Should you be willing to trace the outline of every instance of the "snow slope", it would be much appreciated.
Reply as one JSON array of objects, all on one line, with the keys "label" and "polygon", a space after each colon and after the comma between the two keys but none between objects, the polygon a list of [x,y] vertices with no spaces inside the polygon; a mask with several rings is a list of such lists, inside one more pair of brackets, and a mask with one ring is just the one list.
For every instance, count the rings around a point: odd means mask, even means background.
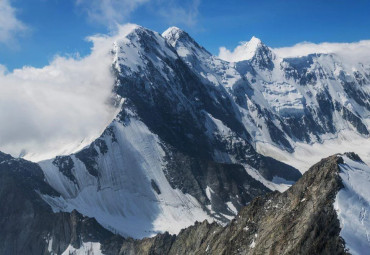
[{"label": "snow slope", "polygon": [[77,249],[70,245],[67,248],[62,254],[63,255],[103,255],[100,248],[101,244],[100,243],[88,242],[86,243],[82,243],[82,245]]},{"label": "snow slope", "polygon": [[304,173],[312,166],[312,162],[316,162],[335,153],[344,153],[349,151],[354,152],[359,155],[366,164],[370,165],[370,143],[368,139],[355,132],[348,130],[342,130],[336,135],[331,137],[323,138],[323,141],[310,144],[299,142],[295,142],[294,152],[290,153],[274,145],[267,143],[257,142],[256,147],[257,147],[257,151],[265,155],[269,156],[293,166]]},{"label": "snow slope", "polygon": [[344,163],[340,165],[340,176],[344,186],[338,193],[334,205],[337,212],[341,227],[340,235],[344,238],[346,247],[348,248],[350,253],[356,255],[367,254],[370,250],[370,184],[370,167],[362,162],[355,161],[343,155]]},{"label": "snow slope", "polygon": [[[75,175],[75,180],[68,179],[51,160],[43,161],[39,163],[44,172],[47,182],[63,196],[57,198],[44,196],[45,200],[53,206],[54,211],[71,211],[75,209],[86,216],[93,217],[105,227],[124,236],[130,236],[136,238],[151,236],[157,233],[167,231],[171,233],[177,233],[183,228],[192,224],[196,221],[207,219],[213,221],[195,198],[176,189],[172,189],[163,172],[164,154],[158,137],[149,131],[147,127],[141,121],[133,119],[126,126],[115,120],[110,126],[114,134],[114,140],[110,134],[106,134],[102,138],[107,146],[107,153],[103,153],[100,148],[95,148],[99,151],[96,168],[100,171],[98,177],[91,175],[84,164],[75,155],[71,156],[74,167],[71,171]],[[159,188],[158,193],[153,186]]]}]

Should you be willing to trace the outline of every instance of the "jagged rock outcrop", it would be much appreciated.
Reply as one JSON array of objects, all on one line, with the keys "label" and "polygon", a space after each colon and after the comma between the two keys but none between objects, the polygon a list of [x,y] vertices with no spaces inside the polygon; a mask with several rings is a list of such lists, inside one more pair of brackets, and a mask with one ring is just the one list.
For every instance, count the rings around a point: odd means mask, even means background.
[{"label": "jagged rock outcrop", "polygon": [[[176,237],[165,234],[159,235],[151,239],[147,239],[128,244],[124,243],[119,254],[133,254],[137,253],[144,254],[349,254],[345,246],[345,242],[340,235],[341,228],[334,205],[337,193],[343,186],[340,176],[340,165],[344,163],[342,155],[335,155],[320,161],[309,169],[296,184],[284,193],[272,192],[265,196],[256,198],[239,212],[238,216],[225,227],[219,225],[215,223],[202,222],[183,230]],[[350,153],[345,156],[357,161],[360,160],[357,155]]]},{"label": "jagged rock outcrop", "polygon": [[98,224],[95,219],[85,217],[76,211],[69,213],[62,212],[54,213],[51,207],[42,199],[42,195],[59,196],[61,195],[44,181],[45,176],[40,168],[37,164],[21,159],[15,159],[8,155],[0,152],[0,250],[0,254],[9,255],[15,255],[28,254],[32,255],[41,254],[61,254],[70,246],[78,249],[84,243],[95,242],[99,243],[110,242],[109,250],[106,254],[117,254],[119,250],[119,246],[114,246],[112,240],[116,240],[122,242],[123,238],[115,235]]}]

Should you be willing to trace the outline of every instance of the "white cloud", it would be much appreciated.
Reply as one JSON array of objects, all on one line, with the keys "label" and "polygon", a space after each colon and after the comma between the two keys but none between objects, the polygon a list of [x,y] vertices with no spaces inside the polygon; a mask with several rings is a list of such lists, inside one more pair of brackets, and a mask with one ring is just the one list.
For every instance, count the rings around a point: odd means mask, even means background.
[{"label": "white cloud", "polygon": [[[272,48],[273,52],[278,56],[282,58],[295,57],[305,56],[310,54],[317,53],[336,54],[349,64],[364,63],[370,63],[370,40],[362,40],[362,41],[350,43],[329,43],[327,42],[315,44],[317,43],[305,42],[299,43],[295,45],[287,47],[276,48]],[[218,56],[222,59],[231,62],[235,62],[243,60],[248,59],[248,47],[245,46],[245,42],[243,42],[234,49],[230,50],[224,47],[220,47]]]},{"label": "white cloud", "polygon": [[0,0],[0,43],[4,43],[8,45],[11,45],[14,41],[17,36],[27,30],[27,29],[26,25],[21,22],[16,16],[16,9],[12,7],[9,0]]},{"label": "white cloud", "polygon": [[347,61],[353,62],[357,62],[370,63],[370,40],[362,40],[362,41],[350,43],[330,43],[326,42],[317,44],[316,43],[306,42],[299,43],[293,46],[287,47],[278,48],[274,48],[273,51],[279,56],[284,58],[288,57],[292,57],[305,56],[309,54],[316,53],[333,53],[339,55]]},{"label": "white cloud", "polygon": [[87,14],[89,18],[92,22],[97,22],[106,26],[113,27],[117,24],[128,20],[130,14],[140,6],[150,1],[151,0],[76,0],[76,4],[84,10]]},{"label": "white cloud", "polygon": [[243,54],[245,49],[241,43],[239,46],[238,46],[233,50],[232,51],[223,46],[219,48],[219,52],[218,57],[223,60],[231,62],[237,62],[242,60],[246,60],[246,58],[241,57],[241,54]]},{"label": "white cloud", "polygon": [[252,58],[254,55],[257,48],[261,43],[260,39],[257,38],[253,36],[250,41],[246,42],[240,42],[240,44],[232,51],[231,51],[224,47],[220,47],[219,50],[219,58],[220,58],[226,61],[232,62],[236,62],[244,60],[248,60]]},{"label": "white cloud", "polygon": [[97,36],[89,38],[94,44],[90,55],[83,58],[77,56],[71,57],[65,57],[57,56],[49,65],[42,68],[26,67],[7,73],[6,68],[0,64],[0,150],[17,156],[23,151],[28,152],[28,158],[37,159],[54,156],[61,153],[67,153],[74,149],[85,139],[85,144],[90,139],[97,137],[114,116],[114,110],[107,102],[110,97],[114,79],[111,73],[112,57],[110,52],[115,37]]}]

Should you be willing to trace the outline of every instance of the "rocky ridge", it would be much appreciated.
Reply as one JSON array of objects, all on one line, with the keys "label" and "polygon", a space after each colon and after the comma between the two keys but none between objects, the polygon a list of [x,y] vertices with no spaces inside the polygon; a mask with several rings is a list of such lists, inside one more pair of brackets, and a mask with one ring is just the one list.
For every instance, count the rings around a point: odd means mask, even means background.
[{"label": "rocky ridge", "polygon": [[[357,155],[349,153],[345,155],[335,155],[325,159],[316,164],[305,173],[300,180],[284,193],[274,192],[255,198],[246,207],[242,208],[236,217],[226,226],[222,226],[216,223],[198,222],[194,225],[180,231],[179,235],[160,234],[152,238],[137,240],[129,238],[123,238],[108,231],[99,225],[95,220],[83,216],[75,210],[70,213],[53,213],[49,205],[39,197],[39,193],[56,196],[58,193],[42,181],[43,177],[41,172],[37,165],[23,160],[14,159],[5,154],[1,154],[0,174],[2,182],[0,196],[3,208],[9,208],[1,211],[0,230],[2,234],[0,245],[1,254],[23,254],[26,250],[28,254],[61,254],[68,249],[82,252],[82,247],[89,245],[91,254],[347,254],[344,239],[340,236],[341,226],[334,205],[338,191],[344,187],[339,173],[342,171],[340,166],[345,164],[343,157],[347,157],[357,162],[361,162]],[[23,176],[30,175],[25,182],[21,180],[19,173]],[[12,194],[11,198],[6,194]]]}]

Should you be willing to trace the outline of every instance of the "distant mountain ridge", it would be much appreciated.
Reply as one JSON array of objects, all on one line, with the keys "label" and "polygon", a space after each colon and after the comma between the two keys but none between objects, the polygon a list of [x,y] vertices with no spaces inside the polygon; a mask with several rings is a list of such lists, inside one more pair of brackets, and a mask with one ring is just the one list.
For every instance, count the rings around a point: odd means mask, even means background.
[{"label": "distant mountain ridge", "polygon": [[[370,76],[370,63],[359,63],[348,62],[339,55],[335,54],[312,54],[307,56],[292,58],[282,58],[277,55],[259,39],[254,37],[248,42],[239,47],[240,59],[246,59],[238,62],[230,62],[224,61],[212,55],[202,47],[197,44],[187,33],[174,27],[169,29],[162,34],[176,50],[185,63],[205,82],[216,87],[222,87],[219,91],[227,92],[222,96],[231,98],[237,116],[251,137],[250,142],[259,151],[300,168],[304,172],[310,164],[309,162],[302,164],[298,162],[304,160],[304,153],[315,154],[315,161],[321,156],[314,148],[310,149],[304,144],[321,144],[333,140],[340,148],[342,144],[348,144],[344,150],[354,150],[361,141],[366,141],[369,136]],[[327,151],[326,156],[337,152],[334,145],[316,146],[316,150],[321,151]],[[370,160],[365,153],[361,153],[365,160]],[[356,141],[353,145],[351,140]]]}]

